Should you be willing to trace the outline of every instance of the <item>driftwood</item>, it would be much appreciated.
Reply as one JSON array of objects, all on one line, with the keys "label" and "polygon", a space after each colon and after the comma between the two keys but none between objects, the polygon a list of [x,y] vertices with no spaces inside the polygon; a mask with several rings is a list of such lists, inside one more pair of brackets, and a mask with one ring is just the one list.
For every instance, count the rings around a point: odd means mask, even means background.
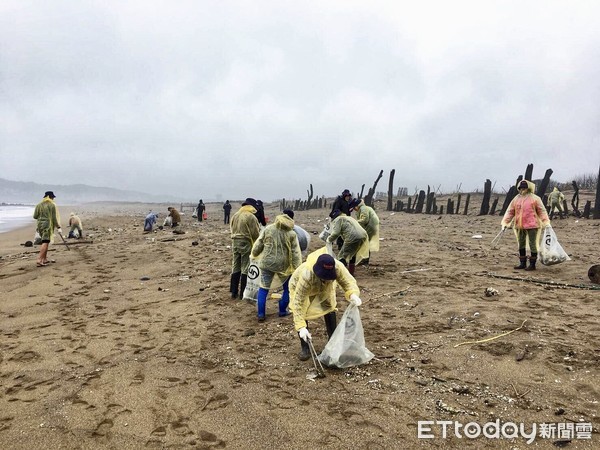
[{"label": "driftwood", "polygon": [[572,181],[572,185],[574,190],[574,193],[571,202],[572,208],[573,206],[574,213],[577,217],[581,217],[581,213],[579,210],[579,188],[576,181]]},{"label": "driftwood", "polygon": [[71,242],[57,242],[52,245],[66,245],[85,244],[92,244],[95,242],[92,240],[75,240]]},{"label": "driftwood", "polygon": [[588,290],[600,290],[600,285],[591,286],[589,285],[579,284],[579,285],[555,282],[553,281],[539,280],[531,278],[525,278],[513,276],[508,276],[498,275],[492,272],[491,272],[487,274],[487,276],[495,278],[526,282],[529,282],[538,284],[549,285],[557,287],[570,288],[574,288]]},{"label": "driftwood", "polygon": [[591,218],[590,217],[591,209],[591,201],[587,201],[584,207],[583,213],[582,216],[587,219]]},{"label": "driftwood", "polygon": [[387,207],[387,211],[391,211],[392,210],[393,200],[393,181],[395,173],[395,169],[392,169],[390,172],[388,187],[388,196]]}]

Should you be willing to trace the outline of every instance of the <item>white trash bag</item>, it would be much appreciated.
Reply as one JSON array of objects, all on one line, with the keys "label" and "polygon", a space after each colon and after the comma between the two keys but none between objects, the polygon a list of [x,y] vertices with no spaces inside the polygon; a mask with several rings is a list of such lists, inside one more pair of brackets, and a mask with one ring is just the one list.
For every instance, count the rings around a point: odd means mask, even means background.
[{"label": "white trash bag", "polygon": [[363,328],[358,307],[350,304],[347,308],[329,341],[318,358],[322,364],[329,367],[346,368],[366,363],[374,357],[374,354],[366,348],[365,344]]},{"label": "white trash bag", "polygon": [[329,222],[325,224],[324,223],[324,228],[322,232],[319,234],[319,238],[324,241],[327,241],[327,239],[331,234],[331,223]]},{"label": "white trash bag", "polygon": [[245,300],[257,301],[257,297],[258,291],[260,287],[260,269],[257,261],[254,257],[250,256],[250,261],[248,269],[247,278],[247,282],[246,286],[242,295]]},{"label": "white trash bag", "polygon": [[542,242],[539,251],[541,264],[550,265],[558,264],[571,259],[559,243],[556,234],[551,226],[547,226],[544,230],[542,238]]}]

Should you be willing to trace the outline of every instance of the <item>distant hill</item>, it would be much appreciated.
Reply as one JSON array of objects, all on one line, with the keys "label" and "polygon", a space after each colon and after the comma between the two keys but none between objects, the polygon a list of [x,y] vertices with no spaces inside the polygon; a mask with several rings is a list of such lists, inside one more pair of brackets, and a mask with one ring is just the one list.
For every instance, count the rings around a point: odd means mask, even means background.
[{"label": "distant hill", "polygon": [[115,189],[111,188],[90,186],[82,184],[68,185],[50,185],[27,182],[13,181],[0,178],[0,203],[36,204],[40,201],[45,191],[50,190],[54,192],[59,202],[64,205],[71,204],[79,204],[99,201],[122,202],[142,202],[153,203],[176,202],[185,202],[186,200],[167,195],[156,195],[140,192]]}]

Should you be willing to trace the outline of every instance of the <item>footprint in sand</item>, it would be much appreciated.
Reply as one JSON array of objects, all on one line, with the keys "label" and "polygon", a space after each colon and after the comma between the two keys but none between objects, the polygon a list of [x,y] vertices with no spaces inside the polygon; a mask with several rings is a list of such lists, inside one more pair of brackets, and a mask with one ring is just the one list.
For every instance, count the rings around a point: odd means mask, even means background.
[{"label": "footprint in sand", "polygon": [[218,394],[213,396],[208,399],[206,404],[200,410],[214,410],[224,408],[228,406],[231,403],[228,396],[225,394]]}]

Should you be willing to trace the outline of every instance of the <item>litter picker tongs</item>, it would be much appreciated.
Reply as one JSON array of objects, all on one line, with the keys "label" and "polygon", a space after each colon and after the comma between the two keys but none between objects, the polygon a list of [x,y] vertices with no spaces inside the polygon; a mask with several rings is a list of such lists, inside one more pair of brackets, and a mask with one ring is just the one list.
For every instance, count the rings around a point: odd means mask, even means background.
[{"label": "litter picker tongs", "polygon": [[[508,227],[508,226],[507,226],[498,233],[491,243],[491,247],[494,249],[496,248],[503,235]],[[512,220],[510,224],[509,222],[509,226],[512,224]]]},{"label": "litter picker tongs", "polygon": [[63,233],[56,233],[59,234],[59,235],[62,240],[68,251],[70,251],[70,249],[67,243],[62,234]]},{"label": "litter picker tongs", "polygon": [[325,376],[325,372],[323,367],[320,361],[312,343],[312,339],[308,338],[307,341],[315,369],[318,378],[324,378]]}]

